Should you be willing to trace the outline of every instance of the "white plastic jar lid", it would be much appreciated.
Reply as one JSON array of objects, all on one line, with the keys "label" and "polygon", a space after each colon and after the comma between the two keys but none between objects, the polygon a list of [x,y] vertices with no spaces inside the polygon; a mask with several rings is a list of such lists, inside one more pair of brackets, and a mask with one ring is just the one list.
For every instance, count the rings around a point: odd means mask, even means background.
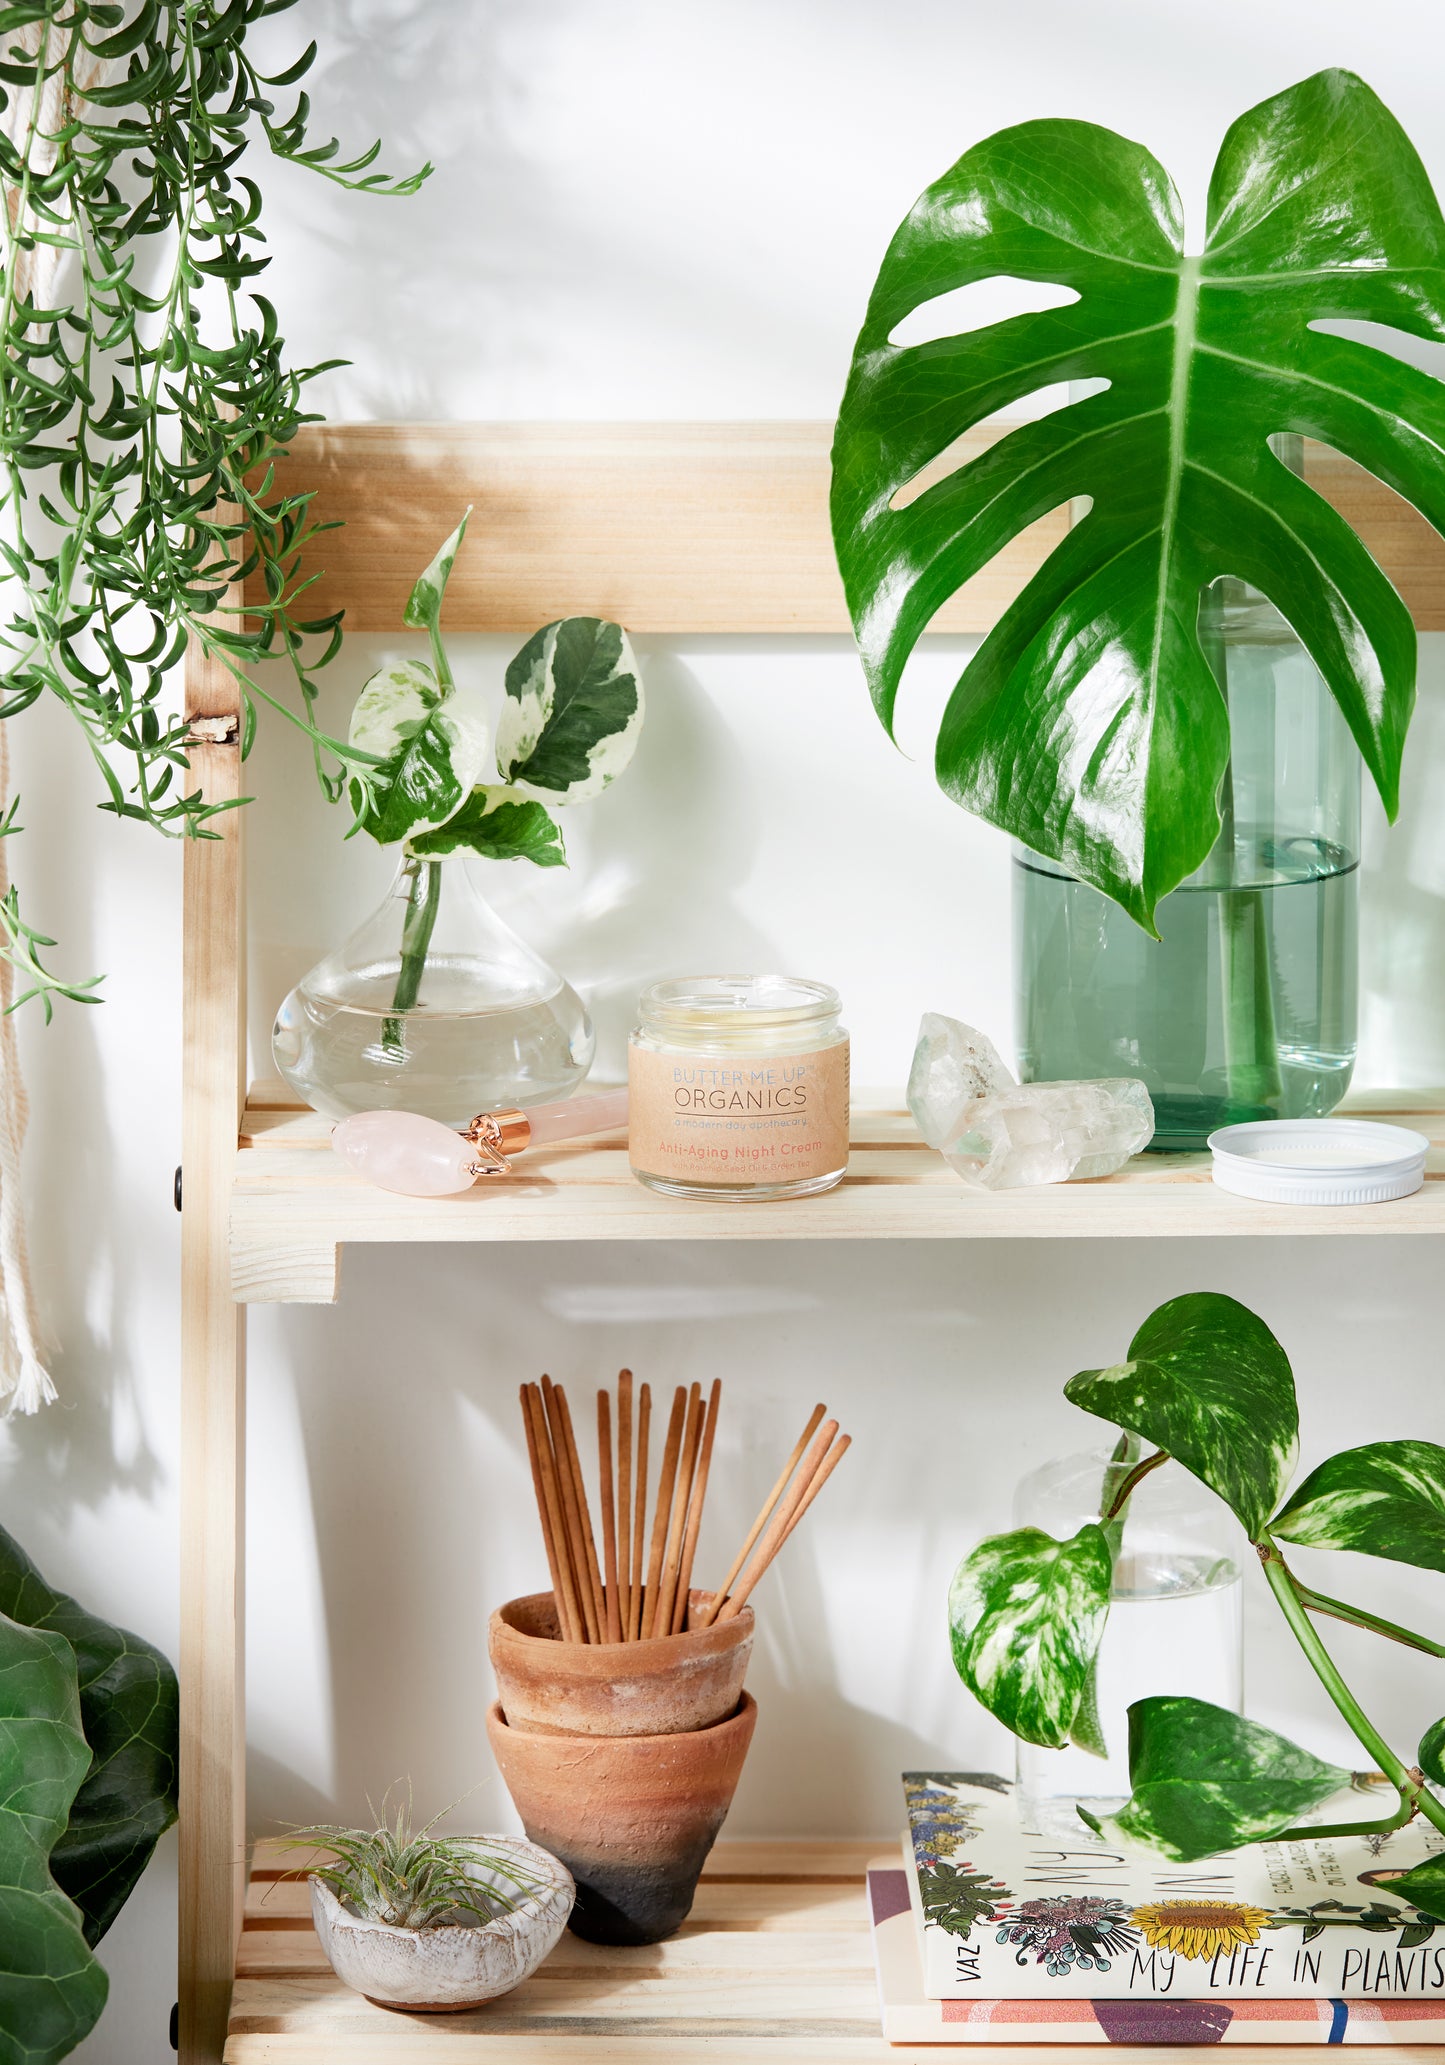
[{"label": "white plastic jar lid", "polygon": [[1243,1123],[1218,1129],[1209,1136],[1214,1183],[1234,1193],[1264,1201],[1304,1205],[1342,1205],[1383,1202],[1408,1196],[1423,1187],[1428,1138],[1410,1129],[1369,1120],[1327,1118]]}]

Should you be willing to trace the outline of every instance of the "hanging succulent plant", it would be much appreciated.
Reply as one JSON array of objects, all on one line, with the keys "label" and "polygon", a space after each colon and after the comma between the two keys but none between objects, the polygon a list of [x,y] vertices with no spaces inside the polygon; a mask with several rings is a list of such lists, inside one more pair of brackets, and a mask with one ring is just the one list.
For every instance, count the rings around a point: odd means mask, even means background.
[{"label": "hanging succulent plant", "polygon": [[[246,47],[254,28],[295,0],[21,0],[0,10],[3,280],[0,284],[0,542],[8,573],[8,608],[0,633],[0,720],[53,695],[80,725],[105,787],[102,808],[173,834],[202,835],[215,810],[187,780],[187,725],[163,707],[166,676],[190,642],[237,679],[248,748],[259,702],[272,705],[311,737],[320,782],[334,799],[362,756],[316,726],[314,673],[339,646],[339,617],[308,618],[297,556],[313,531],[309,495],[280,495],[271,468],[307,414],[303,390],[326,366],[289,366],[275,310],[253,287],[267,265],[254,158],[269,153],[348,188],[392,196],[414,192],[431,167],[397,179],[373,169],[380,145],[343,160],[337,141],[310,143],[307,95],[279,114],[273,95],[298,84],[318,55],[314,41],[284,72],[263,77]],[[20,970],[26,996],[94,998],[92,984],[65,984],[42,967],[38,950],[54,943],[24,924],[13,889],[0,904],[0,954]],[[289,703],[259,682],[254,664],[273,657],[290,665],[296,698]],[[229,582],[252,582],[246,618],[223,610]],[[315,637],[321,650],[308,662],[302,641]],[[0,832],[18,830],[13,804]]]}]

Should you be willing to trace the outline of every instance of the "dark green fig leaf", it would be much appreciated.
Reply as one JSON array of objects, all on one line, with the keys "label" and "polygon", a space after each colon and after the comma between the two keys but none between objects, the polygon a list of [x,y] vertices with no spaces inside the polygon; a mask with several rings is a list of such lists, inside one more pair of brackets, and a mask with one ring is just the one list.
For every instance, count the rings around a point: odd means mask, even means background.
[{"label": "dark green fig leaf", "polygon": [[118,1914],[150,1858],[159,1837],[175,1820],[179,1735],[179,1694],[175,1671],[161,1652],[135,1635],[113,1626],[48,1584],[22,1548],[0,1528],[0,1611],[17,1623],[63,1636],[73,1652],[78,1679],[80,1722],[93,1760],[71,1808],[68,1825],[52,1851],[51,1868],[57,1883],[80,1907],[87,1943],[97,1944]]},{"label": "dark green fig leaf", "polygon": [[1064,1394],[1077,1406],[1147,1440],[1174,1457],[1230,1505],[1253,1541],[1258,1539],[1293,1470],[1297,1454],[1298,1418],[1294,1381],[1287,1356],[1264,1322],[1235,1300],[1217,1293],[1191,1293],[1167,1302],[1146,1319],[1130,1344],[1129,1360],[1112,1368],[1080,1372],[1067,1383]]},{"label": "dark green fig leaf", "polygon": [[1348,1770],[1328,1765],[1280,1735],[1233,1712],[1190,1697],[1162,1695],[1135,1702],[1129,1709],[1130,1799],[1119,1813],[1096,1824],[1107,1839],[1138,1843],[1181,1862],[1222,1853],[1285,1831],[1303,1814],[1352,1783]]},{"label": "dark green fig leaf", "polygon": [[548,624],[531,637],[506,670],[506,699],[498,723],[497,764],[505,782],[555,807],[596,797],[628,764],[636,747],[645,712],[642,682],[630,644],[620,625],[592,617],[575,617]]},{"label": "dark green fig leaf", "polygon": [[[1415,686],[1416,640],[1407,610],[1354,531],[1271,450],[1269,439],[1299,433],[1348,453],[1445,530],[1445,388],[1431,376],[1367,345],[1316,329],[1324,319],[1361,318],[1429,338],[1445,338],[1445,224],[1416,150],[1374,92],[1350,72],[1323,71],[1245,113],[1226,135],[1211,181],[1204,255],[1184,255],[1181,207],[1169,175],[1143,147],[1091,123],[1045,119],[1005,130],[976,145],[920,197],[886,252],[855,351],[833,445],[832,522],[837,555],[870,691],[890,731],[903,664],[939,607],[1036,518],[1087,498],[1089,507],[970,659],[948,703],[937,742],[937,776],[950,797],[1113,897],[1150,931],[1157,901],[1203,862],[1220,828],[1217,801],[1230,740],[1226,710],[1198,634],[1201,591],[1222,574],[1253,582],[1289,620],[1330,686],[1392,817]],[[894,337],[912,311],[971,283],[1008,277],[1056,284],[1075,296],[1068,305],[912,345]],[[1025,424],[935,479],[967,431],[1052,384],[1088,381],[1108,387]]]},{"label": "dark green fig leaf", "polygon": [[1417,1754],[1417,1765],[1424,1777],[1438,1786],[1445,1786],[1445,1717],[1428,1727],[1420,1742]]},{"label": "dark green fig leaf", "polygon": [[1445,1572],[1445,1447],[1425,1441],[1403,1440],[1373,1443],[1332,1456],[1311,1472],[1270,1526],[1271,1533],[1300,1545],[1337,1550],[1352,1550]]},{"label": "dark green fig leaf", "polygon": [[1067,1743],[1105,1627],[1111,1590],[1112,1562],[1103,1531],[1091,1522],[1064,1543],[1033,1527],[985,1539],[959,1566],[950,1589],[949,1614],[954,1664],[961,1678],[988,1711],[1024,1740],[1059,1749]]},{"label": "dark green fig leaf", "polygon": [[1431,1857],[1389,1883],[1390,1893],[1406,1900],[1437,1921],[1445,1922],[1445,1853]]},{"label": "dark green fig leaf", "polygon": [[26,1627],[0,1616],[0,2065],[56,2065],[90,2032],[105,2006],[109,1982],[85,1938],[78,1909],[56,1883],[49,1864],[91,1760],[81,1726],[74,1654],[63,1635]]},{"label": "dark green fig leaf", "polygon": [[542,804],[508,788],[477,786],[461,809],[442,826],[409,840],[410,851],[425,857],[441,856],[464,850],[491,859],[502,860],[526,858],[541,866],[566,866],[566,853],[560,829]]}]

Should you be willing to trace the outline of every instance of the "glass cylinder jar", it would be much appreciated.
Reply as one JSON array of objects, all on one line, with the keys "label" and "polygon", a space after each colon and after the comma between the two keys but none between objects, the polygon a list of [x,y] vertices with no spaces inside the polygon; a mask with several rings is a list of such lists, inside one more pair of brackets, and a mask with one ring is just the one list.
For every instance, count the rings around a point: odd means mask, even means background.
[{"label": "glass cylinder jar", "polygon": [[847,1168],[849,1120],[849,1044],[836,991],[821,983],[778,976],[690,977],[658,983],[643,993],[629,1051],[630,1149],[632,1171],[646,1186],[673,1196],[694,1198],[779,1199],[825,1191],[839,1181]]},{"label": "glass cylinder jar", "polygon": [[1135,1076],[1147,1085],[1156,1111],[1154,1150],[1200,1149],[1213,1128],[1246,1120],[1316,1116],[1330,1112],[1348,1088],[1356,1051],[1358,972],[1357,921],[1361,760],[1338,706],[1289,624],[1264,597],[1236,580],[1223,580],[1205,594],[1200,637],[1227,692],[1232,752],[1220,796],[1222,831],[1203,866],[1157,906],[1158,941],[1150,939],[1118,905],[1055,864],[1021,848],[1015,855],[1014,938],[1019,1063],[1024,1082]]},{"label": "glass cylinder jar", "polygon": [[[1107,1754],[1104,1759],[1073,1745],[1057,1751],[1019,1741],[1016,1754],[1018,1795],[1025,1826],[1035,1832],[1078,1831],[1077,1803],[1099,1814],[1114,1812],[1129,1795],[1127,1707],[1148,1695],[1185,1694],[1239,1713],[1243,1700],[1242,1595],[1244,1535],[1225,1506],[1173,1460],[1146,1476],[1130,1496],[1116,1540],[1111,1603],[1097,1665],[1096,1712]],[[1106,1509],[1121,1466],[1103,1447],[1047,1463],[1021,1480],[1014,1499],[1014,1525],[1036,1527],[1063,1541]],[[1142,1452],[1136,1443],[1122,1466],[1126,1469]]]},{"label": "glass cylinder jar", "polygon": [[573,988],[499,919],[482,896],[466,858],[427,859],[406,855],[382,905],[346,940],[306,974],[280,1007],[273,1032],[273,1055],[280,1075],[316,1110],[334,1119],[369,1110],[405,1110],[463,1129],[480,1111],[544,1104],[571,1095],[587,1076],[595,1040],[587,1011]]}]

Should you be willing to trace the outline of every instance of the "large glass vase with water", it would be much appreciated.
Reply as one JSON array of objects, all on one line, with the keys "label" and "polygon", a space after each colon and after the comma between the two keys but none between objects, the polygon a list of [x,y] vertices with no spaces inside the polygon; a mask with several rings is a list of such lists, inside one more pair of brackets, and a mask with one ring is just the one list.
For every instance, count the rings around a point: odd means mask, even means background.
[{"label": "large glass vase with water", "polygon": [[1246,1120],[1319,1116],[1331,1111],[1348,1087],[1356,1050],[1360,757],[1332,695],[1287,622],[1260,593],[1232,579],[1216,582],[1203,599],[1199,631],[1227,700],[1233,748],[1220,797],[1222,830],[1204,865],[1158,905],[1159,942],[1149,938],[1118,905],[1051,862],[1020,849],[1015,856],[1015,972],[1020,1073],[1023,1081],[1135,1076],[1148,1086],[1156,1111],[1155,1149],[1201,1149],[1213,1128]]},{"label": "large glass vase with water", "polygon": [[[1118,1522],[1106,1529],[1115,1556],[1110,1610],[1089,1694],[1106,1753],[1103,1758],[1075,1745],[1057,1750],[1017,1741],[1017,1793],[1025,1827],[1034,1832],[1079,1838],[1078,1804],[1099,1815],[1116,1812],[1130,1796],[1127,1712],[1132,1701],[1151,1695],[1185,1694],[1240,1713],[1243,1705],[1242,1592],[1245,1540],[1228,1509],[1174,1460],[1146,1475],[1130,1495]],[[1127,1435],[1115,1452],[1103,1447],[1050,1462],[1023,1478],[1016,1490],[1013,1522],[1067,1540],[1089,1521],[1099,1522],[1143,1447]]]}]

